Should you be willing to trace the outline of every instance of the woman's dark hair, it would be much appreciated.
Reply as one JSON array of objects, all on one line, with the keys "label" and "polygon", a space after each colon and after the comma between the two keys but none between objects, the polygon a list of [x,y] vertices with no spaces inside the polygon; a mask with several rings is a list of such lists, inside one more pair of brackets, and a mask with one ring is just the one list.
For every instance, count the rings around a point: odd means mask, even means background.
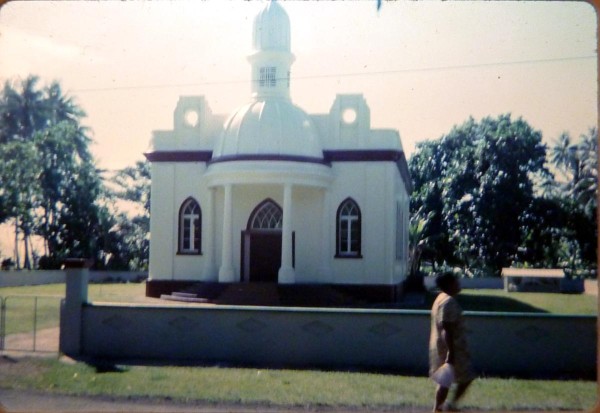
[{"label": "woman's dark hair", "polygon": [[438,275],[435,280],[437,287],[443,291],[446,292],[457,279],[457,277],[451,272],[445,272]]}]

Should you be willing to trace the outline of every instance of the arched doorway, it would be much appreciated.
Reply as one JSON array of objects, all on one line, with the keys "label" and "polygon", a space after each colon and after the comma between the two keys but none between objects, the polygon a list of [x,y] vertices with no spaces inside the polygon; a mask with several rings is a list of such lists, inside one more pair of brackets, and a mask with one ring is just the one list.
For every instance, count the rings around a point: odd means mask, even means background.
[{"label": "arched doorway", "polygon": [[266,199],[255,208],[250,215],[246,230],[242,232],[241,258],[242,280],[248,282],[271,282],[276,283],[278,279],[278,272],[281,264],[283,210],[273,199]]}]

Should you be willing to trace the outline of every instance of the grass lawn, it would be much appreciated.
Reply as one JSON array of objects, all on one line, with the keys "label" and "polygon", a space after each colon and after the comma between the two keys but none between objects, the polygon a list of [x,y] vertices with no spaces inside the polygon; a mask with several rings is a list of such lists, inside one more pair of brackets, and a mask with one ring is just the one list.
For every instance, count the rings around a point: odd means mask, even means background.
[{"label": "grass lawn", "polygon": [[459,294],[458,299],[466,310],[477,311],[509,311],[542,312],[557,314],[567,314],[596,315],[598,312],[598,299],[596,296],[581,294],[541,293],[529,292],[513,292],[509,293],[502,290],[489,290],[464,290]]},{"label": "grass lawn", "polygon": [[[100,373],[96,368],[82,363],[66,364],[54,359],[25,358],[14,360],[4,359],[0,361],[0,388],[34,390],[74,395],[105,395],[119,397],[149,397],[166,398],[186,402],[288,406],[341,406],[369,408],[431,407],[434,385],[427,378],[365,373],[280,370],[259,370],[246,368],[117,366],[119,371]],[[596,400],[596,383],[586,381],[551,381],[484,378],[475,381],[462,406],[470,409],[485,410],[523,410],[527,409],[550,410],[578,410],[591,408]]]},{"label": "grass lawn", "polygon": [[[145,283],[118,283],[114,284],[89,284],[88,296],[90,300],[95,301],[137,302],[143,302],[146,300],[145,293]],[[8,287],[0,288],[0,297],[5,297],[11,295],[50,295],[64,297],[65,293],[65,284],[50,284],[48,285],[16,287]]]},{"label": "grass lawn", "polygon": [[[598,311],[598,300],[596,296],[581,294],[539,293],[535,292],[527,293],[513,292],[509,293],[499,289],[475,289],[471,290],[464,290],[456,297],[465,311],[521,312],[527,312],[561,314],[596,315]],[[430,308],[437,294],[429,291],[426,298],[426,302],[423,308]]]},{"label": "grass lawn", "polygon": [[[6,297],[6,334],[20,333],[33,331],[34,315],[34,296],[38,296],[37,327],[39,329],[58,327],[60,312],[60,300],[65,294],[65,284],[52,284],[50,285],[0,288],[0,297]],[[91,301],[138,302],[146,302],[145,291],[145,284],[132,283],[130,284],[90,284],[88,293]]]},{"label": "grass lawn", "polygon": [[[501,290],[464,290],[458,298],[465,310],[470,311],[542,312],[560,314],[576,314],[593,315],[597,314],[598,305],[596,296],[577,294],[535,293],[508,293]],[[38,296],[38,310],[37,323],[38,329],[57,327],[59,318],[60,298],[64,297],[65,289],[64,284],[52,284],[50,285],[0,288],[0,297],[8,297],[7,301],[6,320],[7,320],[6,333],[11,334],[32,331],[33,327],[33,314],[34,298],[21,295]],[[140,283],[119,284],[89,284],[89,295],[90,301],[119,302],[175,304],[145,297],[145,283]],[[436,295],[432,293],[428,293],[423,309],[429,309]],[[20,297],[9,297],[17,295]]]}]

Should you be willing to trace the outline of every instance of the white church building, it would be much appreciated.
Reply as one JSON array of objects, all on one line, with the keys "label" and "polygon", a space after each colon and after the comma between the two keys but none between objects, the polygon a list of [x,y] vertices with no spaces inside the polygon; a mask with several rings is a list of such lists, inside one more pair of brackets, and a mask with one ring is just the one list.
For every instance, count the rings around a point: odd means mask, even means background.
[{"label": "white church building", "polygon": [[255,18],[253,26],[252,52],[248,58],[252,75],[250,100],[227,116],[213,113],[204,96],[181,96],[174,111],[174,128],[167,131],[154,131],[150,151],[145,155],[151,163],[151,239],[148,295],[155,296],[196,284],[237,284],[267,283],[281,285],[312,285],[342,287],[395,297],[407,275],[410,178],[399,134],[396,130],[371,128],[369,107],[361,94],[337,95],[328,114],[309,114],[292,102],[290,95],[290,75],[295,56],[291,53],[290,20],[280,3],[271,0]]}]

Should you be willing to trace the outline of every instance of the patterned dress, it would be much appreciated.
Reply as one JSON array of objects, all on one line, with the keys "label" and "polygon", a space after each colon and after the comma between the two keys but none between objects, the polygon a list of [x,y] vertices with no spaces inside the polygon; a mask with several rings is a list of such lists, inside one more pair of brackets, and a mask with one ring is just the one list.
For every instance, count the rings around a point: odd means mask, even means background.
[{"label": "patterned dress", "polygon": [[430,368],[429,372],[430,376],[445,362],[448,351],[444,338],[442,336],[442,322],[447,322],[454,323],[455,327],[454,334],[454,348],[455,352],[454,357],[455,381],[458,383],[465,383],[474,379],[475,375],[472,366],[466,338],[466,330],[461,308],[456,299],[443,292],[438,295],[433,304],[431,312],[431,330],[429,348],[429,362]]}]

